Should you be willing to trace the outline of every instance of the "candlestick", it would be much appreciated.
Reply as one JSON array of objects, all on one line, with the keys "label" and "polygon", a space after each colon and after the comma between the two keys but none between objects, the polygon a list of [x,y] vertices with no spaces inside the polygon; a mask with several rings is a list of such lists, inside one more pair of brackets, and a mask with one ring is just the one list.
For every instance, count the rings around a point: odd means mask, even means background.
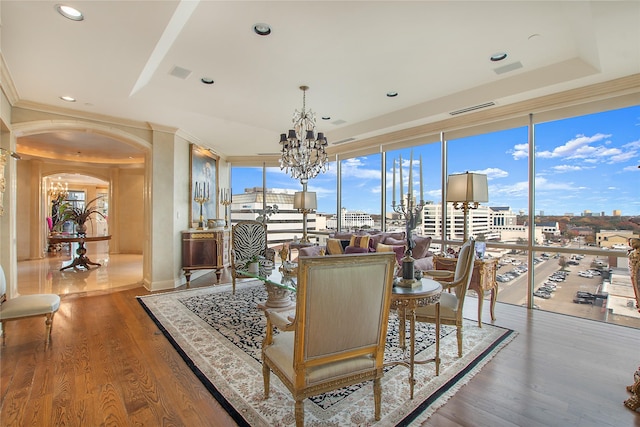
[{"label": "candlestick", "polygon": [[424,202],[423,187],[423,170],[422,155],[420,155],[420,201],[423,205]]},{"label": "candlestick", "polygon": [[221,203],[224,207],[225,223],[225,227],[228,227],[229,225],[228,207],[232,204],[231,197],[231,189],[224,189],[223,191],[223,195]]},{"label": "candlestick", "polygon": [[410,202],[412,201],[413,191],[413,177],[412,179],[413,173],[413,151],[411,151],[410,158],[409,169],[408,190],[408,198]]},{"label": "candlestick", "polygon": [[209,194],[207,188],[206,194],[204,189],[205,187],[204,183],[198,183],[197,180],[195,184],[194,197],[194,201],[200,205],[199,218],[198,226],[198,230],[204,230],[203,204],[207,203],[209,200]]},{"label": "candlestick", "polygon": [[[419,286],[420,280],[415,280],[414,269],[414,260],[412,257],[412,251],[415,245],[412,236],[412,232],[415,228],[420,214],[425,205],[422,194],[423,190],[422,177],[422,169],[420,170],[421,194],[421,200],[414,202],[412,196],[413,195],[412,186],[413,181],[412,177],[413,155],[411,154],[409,169],[409,183],[406,201],[403,196],[402,161],[400,156],[399,164],[400,166],[400,200],[397,206],[394,202],[393,210],[403,216],[405,220],[406,232],[406,246],[405,255],[402,260],[403,270],[403,279],[397,286],[411,288]],[[394,180],[394,196],[395,194],[395,178]],[[394,170],[395,168],[395,160],[394,162]]]},{"label": "candlestick", "polygon": [[392,197],[392,206],[395,206],[396,202],[395,196],[396,178],[396,161],[397,160],[393,159],[393,178]]},{"label": "candlestick", "polygon": [[402,168],[403,170],[402,162],[402,158],[400,154],[399,159],[399,170],[400,198],[400,203],[401,205],[404,203],[403,200],[403,185]]}]

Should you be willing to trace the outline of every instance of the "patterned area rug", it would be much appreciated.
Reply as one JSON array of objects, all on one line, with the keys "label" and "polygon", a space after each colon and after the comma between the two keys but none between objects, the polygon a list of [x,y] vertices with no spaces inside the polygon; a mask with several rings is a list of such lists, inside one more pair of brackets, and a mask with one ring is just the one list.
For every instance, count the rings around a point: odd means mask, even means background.
[{"label": "patterned area rug", "polygon": [[[269,399],[264,399],[260,349],[266,325],[264,314],[256,306],[267,299],[262,282],[240,283],[234,296],[231,292],[231,285],[225,285],[139,297],[140,303],[203,383],[240,426],[295,426],[294,403],[289,392],[275,375],[271,375],[271,393]],[[414,399],[409,400],[408,369],[398,365],[387,368],[382,383],[382,419],[376,423],[373,414],[373,383],[367,382],[305,400],[305,426],[397,426],[418,425],[425,420],[475,374],[503,347],[516,335],[513,331],[485,324],[479,329],[475,321],[465,321],[463,357],[458,359],[455,328],[448,326],[441,327],[440,376],[435,376],[435,364],[416,365]],[[416,359],[432,359],[435,349],[435,329],[433,325],[416,323]],[[402,354],[398,348],[398,318],[392,312],[384,360],[401,360]]]}]

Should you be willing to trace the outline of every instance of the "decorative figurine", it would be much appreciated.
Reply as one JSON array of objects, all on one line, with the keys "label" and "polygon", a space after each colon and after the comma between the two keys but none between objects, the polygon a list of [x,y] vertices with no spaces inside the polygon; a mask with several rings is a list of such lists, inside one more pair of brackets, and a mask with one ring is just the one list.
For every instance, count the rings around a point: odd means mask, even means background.
[{"label": "decorative figurine", "polygon": [[[636,307],[640,312],[640,239],[636,238],[629,238],[628,243],[631,248],[628,253],[629,263],[629,268],[632,285],[635,293],[636,301]],[[634,374],[634,384],[626,387],[628,392],[632,393],[631,397],[624,401],[624,405],[630,409],[635,411],[640,412],[640,366]]]}]

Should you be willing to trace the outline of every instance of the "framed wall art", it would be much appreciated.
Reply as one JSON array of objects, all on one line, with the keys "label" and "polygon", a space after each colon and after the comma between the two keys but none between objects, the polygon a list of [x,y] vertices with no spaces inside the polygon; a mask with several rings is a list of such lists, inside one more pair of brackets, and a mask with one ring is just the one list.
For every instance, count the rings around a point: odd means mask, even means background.
[{"label": "framed wall art", "polygon": [[218,163],[219,157],[215,155],[209,150],[194,144],[190,144],[190,227],[205,228],[208,220],[217,218],[218,212],[218,204],[217,200],[218,192]]}]

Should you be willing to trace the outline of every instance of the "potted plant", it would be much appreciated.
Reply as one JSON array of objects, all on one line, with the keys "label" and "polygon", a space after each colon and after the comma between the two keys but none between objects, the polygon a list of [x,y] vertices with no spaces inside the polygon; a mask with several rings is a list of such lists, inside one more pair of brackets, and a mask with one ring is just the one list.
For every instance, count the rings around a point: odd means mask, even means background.
[{"label": "potted plant", "polygon": [[255,274],[259,274],[259,270],[260,260],[264,259],[265,258],[257,254],[253,254],[247,261],[245,265],[245,267],[249,273]]},{"label": "potted plant", "polygon": [[97,200],[103,197],[98,197],[89,201],[82,207],[77,207],[67,206],[63,213],[66,219],[73,221],[76,225],[76,233],[82,235],[86,234],[87,227],[86,222],[92,216],[96,214],[105,218],[105,217],[98,206],[94,204]]}]

